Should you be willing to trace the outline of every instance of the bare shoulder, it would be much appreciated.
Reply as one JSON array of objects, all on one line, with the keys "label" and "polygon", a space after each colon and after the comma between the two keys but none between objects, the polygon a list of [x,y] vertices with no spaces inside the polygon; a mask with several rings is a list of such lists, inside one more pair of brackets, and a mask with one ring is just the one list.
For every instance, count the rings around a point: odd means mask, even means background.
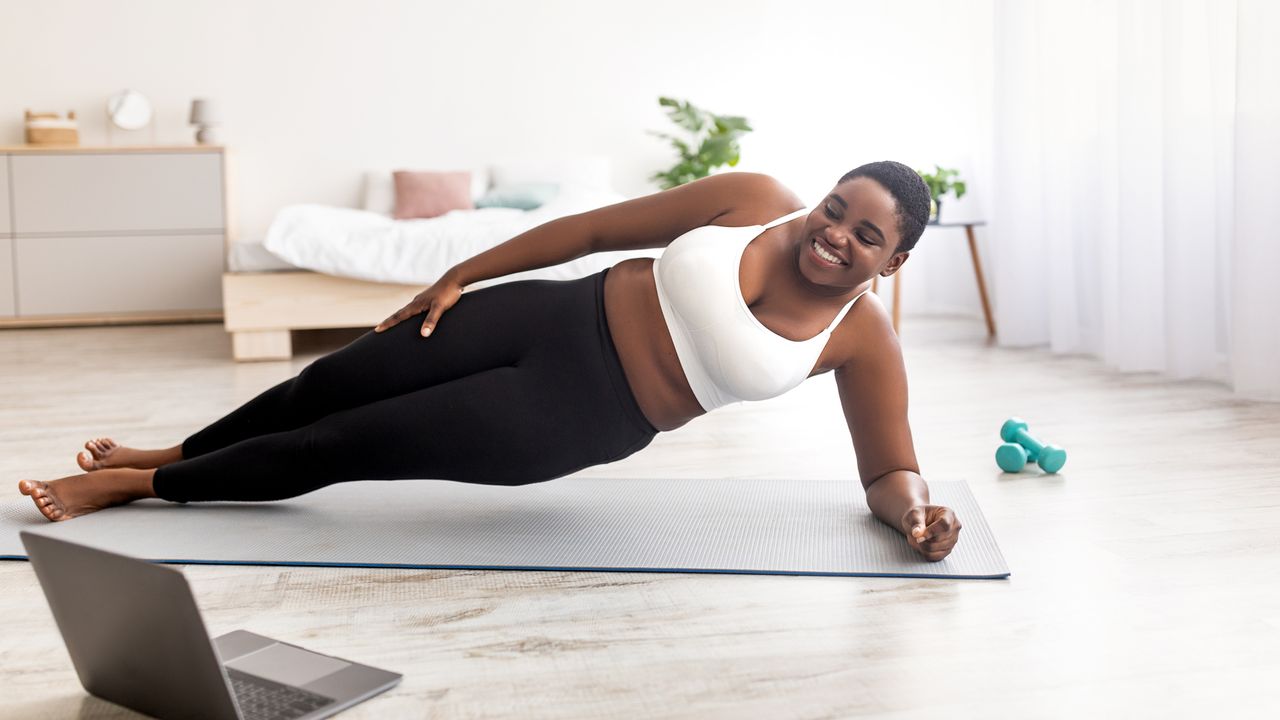
[{"label": "bare shoulder", "polygon": [[628,250],[664,247],[677,237],[694,228],[709,225],[749,225],[763,223],[804,206],[797,195],[772,176],[760,173],[728,172],[710,176],[667,190],[603,207],[575,216],[574,221],[582,224],[594,251]]},{"label": "bare shoulder", "polygon": [[855,370],[859,368],[882,366],[886,363],[893,365],[902,365],[901,345],[897,333],[893,330],[890,314],[876,293],[867,291],[853,306],[832,334],[831,342],[835,349],[830,364],[836,369]]},{"label": "bare shoulder", "polygon": [[794,209],[805,208],[805,204],[797,194],[776,178],[765,173],[737,172],[723,174],[727,176],[740,176],[742,182],[749,184],[755,189],[759,199],[771,199],[778,200],[783,205],[790,206]]},{"label": "bare shoulder", "polygon": [[797,194],[780,181],[772,176],[761,173],[736,172],[723,174],[722,177],[735,176],[739,185],[732,209],[720,218],[716,224],[735,226],[765,224],[777,218],[807,206]]}]

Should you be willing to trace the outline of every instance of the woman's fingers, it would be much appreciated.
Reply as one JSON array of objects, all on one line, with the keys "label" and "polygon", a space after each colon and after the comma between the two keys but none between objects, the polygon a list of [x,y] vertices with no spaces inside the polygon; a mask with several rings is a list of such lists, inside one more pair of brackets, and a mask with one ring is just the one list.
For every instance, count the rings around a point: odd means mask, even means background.
[{"label": "woman's fingers", "polygon": [[406,318],[416,314],[412,309],[412,304],[402,308],[375,327],[375,332],[381,332],[386,329],[393,327]]},{"label": "woman's fingers", "polygon": [[948,510],[932,523],[926,526],[920,536],[921,542],[935,542],[954,538],[960,528],[959,522],[950,510]]},{"label": "woman's fingers", "polygon": [[903,526],[908,533],[910,538],[914,540],[918,538],[926,525],[926,506],[918,506],[910,509],[904,516],[902,522]]},{"label": "woman's fingers", "polygon": [[962,526],[952,511],[948,510],[936,521],[926,527],[919,537],[915,538],[915,547],[928,561],[936,561],[945,558],[958,542],[959,532]]},{"label": "woman's fingers", "polygon": [[429,311],[427,314],[420,331],[423,337],[429,336],[434,328],[441,312],[437,308],[437,304],[433,301],[429,307]]},{"label": "woman's fingers", "polygon": [[375,332],[381,332],[384,330],[394,326],[400,322],[402,310],[397,312],[380,323],[374,328]]},{"label": "woman's fingers", "polygon": [[926,538],[918,540],[916,544],[921,551],[930,552],[945,550],[950,550],[956,543],[958,539],[958,534],[952,534],[947,536],[935,538]]},{"label": "woman's fingers", "polygon": [[428,288],[414,298],[411,302],[375,327],[375,332],[380,332],[420,313],[426,313],[419,333],[424,337],[429,336],[438,323],[440,316],[457,302],[457,295],[461,294],[461,288],[442,282]]},{"label": "woman's fingers", "polygon": [[901,521],[910,546],[918,551],[929,561],[937,561],[946,557],[956,545],[962,525],[953,510],[944,506],[930,505],[924,505],[910,508]]},{"label": "woman's fingers", "polygon": [[444,294],[438,295],[432,297],[427,308],[428,311],[422,327],[422,335],[425,337],[431,334],[438,324],[441,316],[458,302],[458,297],[452,296],[448,291],[444,291]]}]

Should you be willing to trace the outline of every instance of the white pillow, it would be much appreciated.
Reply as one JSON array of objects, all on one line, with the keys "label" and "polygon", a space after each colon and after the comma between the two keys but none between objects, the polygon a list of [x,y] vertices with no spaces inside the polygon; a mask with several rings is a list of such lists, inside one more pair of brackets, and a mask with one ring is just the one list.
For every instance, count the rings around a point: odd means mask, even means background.
[{"label": "white pillow", "polygon": [[[293,266],[322,273],[387,283],[424,284],[434,283],[444,271],[531,228],[558,218],[583,212],[628,199],[619,193],[583,189],[568,184],[544,205],[528,211],[511,208],[485,208],[470,210],[454,210],[433,218],[394,220],[390,215],[356,209],[313,204],[289,205],[278,210],[262,244],[268,252]],[[612,251],[590,254],[574,261],[468,284],[468,290],[517,279],[572,279],[596,272],[628,257],[653,257],[661,253],[660,248],[634,251]]]},{"label": "white pillow", "polygon": [[436,170],[452,170],[463,169],[471,171],[471,197],[473,202],[486,194],[489,188],[489,169],[482,166],[477,168],[440,168],[400,167],[385,169],[369,170],[364,173],[363,194],[363,210],[390,215],[394,212],[395,198],[393,172],[400,169],[429,171]]},{"label": "white pillow", "polygon": [[612,190],[611,170],[609,156],[599,155],[567,156],[560,155],[529,155],[510,159],[490,166],[494,186],[512,183],[545,182],[579,186],[585,189],[608,191]]}]

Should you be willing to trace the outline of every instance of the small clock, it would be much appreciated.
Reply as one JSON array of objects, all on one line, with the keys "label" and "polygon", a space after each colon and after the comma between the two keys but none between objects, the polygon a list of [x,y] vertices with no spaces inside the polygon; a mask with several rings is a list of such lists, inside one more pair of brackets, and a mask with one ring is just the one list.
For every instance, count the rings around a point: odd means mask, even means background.
[{"label": "small clock", "polygon": [[113,125],[124,130],[135,130],[145,127],[150,123],[153,113],[152,106],[149,100],[137,90],[125,89],[113,95],[108,99],[107,113]]}]

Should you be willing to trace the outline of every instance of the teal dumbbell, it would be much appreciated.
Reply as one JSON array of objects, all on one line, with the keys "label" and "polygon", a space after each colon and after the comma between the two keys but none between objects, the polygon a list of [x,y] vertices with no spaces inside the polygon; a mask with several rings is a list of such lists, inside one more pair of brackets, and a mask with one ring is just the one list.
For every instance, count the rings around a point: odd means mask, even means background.
[{"label": "teal dumbbell", "polygon": [[1003,443],[996,449],[996,461],[999,467],[1005,472],[1014,473],[1022,471],[1028,462],[1036,462],[1034,451],[1030,451],[1016,443]]},{"label": "teal dumbbell", "polygon": [[1010,418],[1003,425],[1000,432],[1001,439],[1007,441],[996,450],[996,462],[1005,472],[1020,472],[1028,461],[1035,462],[1047,473],[1055,473],[1062,468],[1067,459],[1065,450],[1056,446],[1042,443],[1028,433],[1026,422],[1018,418]]}]

